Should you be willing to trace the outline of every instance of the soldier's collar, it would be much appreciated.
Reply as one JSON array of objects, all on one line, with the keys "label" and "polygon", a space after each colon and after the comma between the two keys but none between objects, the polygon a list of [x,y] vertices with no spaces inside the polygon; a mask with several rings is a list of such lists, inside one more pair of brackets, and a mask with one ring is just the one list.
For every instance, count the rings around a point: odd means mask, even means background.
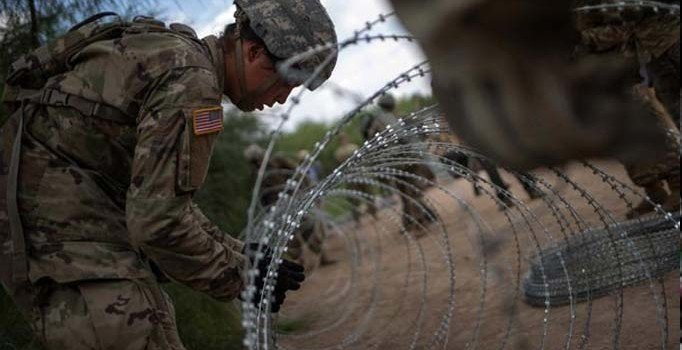
[{"label": "soldier's collar", "polygon": [[225,76],[225,60],[223,48],[222,40],[219,40],[215,35],[211,35],[202,39],[208,48],[215,71],[218,76],[218,80],[219,86],[223,94],[225,94],[226,85]]}]

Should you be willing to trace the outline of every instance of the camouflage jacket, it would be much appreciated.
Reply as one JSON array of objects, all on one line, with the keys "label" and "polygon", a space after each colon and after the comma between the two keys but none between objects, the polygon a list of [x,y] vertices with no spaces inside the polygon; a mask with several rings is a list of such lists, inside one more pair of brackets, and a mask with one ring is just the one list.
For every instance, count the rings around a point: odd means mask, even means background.
[{"label": "camouflage jacket", "polygon": [[[617,4],[622,7],[606,11],[596,10],[585,10],[594,2],[583,0],[577,0],[576,5],[576,28],[580,35],[580,42],[577,49],[578,53],[621,53],[634,57],[638,56],[647,61],[662,55],[672,46],[680,40],[680,19],[679,14],[672,14],[663,9],[656,11],[641,6],[635,1],[626,2],[611,0],[602,1],[604,5],[612,5]],[[673,1],[663,1],[674,5]]]},{"label": "camouflage jacket", "polygon": [[372,113],[368,114],[363,122],[362,130],[363,136],[365,140],[369,140],[373,138],[375,134],[383,131],[389,125],[396,124],[398,121],[397,117],[391,113],[380,110],[377,114]]},{"label": "camouflage jacket", "polygon": [[346,143],[348,144],[340,145],[334,153],[334,157],[337,163],[340,164],[342,163],[352,156],[359,148],[359,146],[353,143]]},{"label": "camouflage jacket", "polygon": [[[261,186],[260,203],[263,208],[266,208],[276,203],[279,197],[279,193],[285,189],[287,181],[292,177],[296,169],[296,164],[291,161],[284,156],[275,153],[268,162]],[[261,165],[261,161],[252,163],[254,172],[254,177],[256,177]]]},{"label": "camouflage jacket", "polygon": [[[152,276],[146,260],[151,259],[168,277],[223,301],[236,297],[242,288],[241,272],[245,259],[241,253],[242,243],[223,233],[204,216],[192,198],[204,181],[215,140],[222,129],[222,100],[224,81],[224,60],[222,48],[217,38],[212,35],[200,41],[189,27],[171,25],[172,30],[150,30],[144,25],[133,25],[118,39],[94,42],[78,53],[70,62],[72,69],[49,79],[46,87],[93,101],[99,101],[127,112],[131,123],[123,124],[87,116],[69,107],[29,105],[26,109],[21,155],[18,196],[19,207],[27,244],[30,280],[34,282],[47,277],[61,283],[91,279],[143,278]],[[12,249],[5,201],[6,183],[0,183],[0,263],[5,266]],[[16,118],[10,118],[0,137],[0,175],[7,175]]]}]

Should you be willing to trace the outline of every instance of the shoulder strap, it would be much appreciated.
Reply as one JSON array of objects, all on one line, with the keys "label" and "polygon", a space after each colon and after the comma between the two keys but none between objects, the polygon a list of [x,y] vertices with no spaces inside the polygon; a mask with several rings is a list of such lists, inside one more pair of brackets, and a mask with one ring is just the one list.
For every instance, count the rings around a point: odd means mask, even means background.
[{"label": "shoulder strap", "polygon": [[18,177],[20,161],[22,137],[24,121],[24,104],[19,114],[17,130],[12,147],[11,158],[9,167],[6,196],[7,209],[12,245],[11,265],[12,271],[11,284],[12,296],[17,303],[25,307],[30,307],[32,302],[28,291],[31,287],[29,279],[28,265],[26,245],[24,233],[19,212],[17,197],[18,183]]},{"label": "shoulder strap", "polygon": [[6,83],[10,85],[20,86],[24,88],[38,89],[43,86],[50,77],[64,72],[69,69],[68,63],[71,57],[87,46],[95,42],[120,37],[126,28],[130,27],[130,23],[119,20],[107,23],[100,23],[96,21],[114,13],[102,13],[91,17],[71,28],[67,33],[51,42],[36,49],[24,55],[11,64]]},{"label": "shoulder strap", "polygon": [[[130,117],[130,112],[121,110],[118,108],[101,102],[93,101],[52,88],[45,88],[36,90],[32,89],[25,89],[14,86],[6,86],[3,102],[8,103],[14,102],[17,105],[22,105],[28,103],[38,104],[46,106],[61,107],[70,107],[75,109],[85,116],[90,117],[94,117],[125,125],[135,125],[135,119]],[[0,127],[4,124],[0,122]]]},{"label": "shoulder strap", "polygon": [[68,30],[68,32],[70,32],[75,31],[84,26],[91,23],[96,21],[104,17],[111,16],[115,16],[119,18],[120,21],[120,17],[117,13],[113,12],[103,12],[94,15],[88,18],[77,24]]}]

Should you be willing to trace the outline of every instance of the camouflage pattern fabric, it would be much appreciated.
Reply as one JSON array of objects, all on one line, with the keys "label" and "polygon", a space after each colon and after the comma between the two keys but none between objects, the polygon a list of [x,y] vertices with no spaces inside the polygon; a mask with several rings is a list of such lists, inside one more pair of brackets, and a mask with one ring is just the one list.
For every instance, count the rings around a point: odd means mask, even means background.
[{"label": "camouflage pattern fabric", "polygon": [[[262,207],[266,208],[276,203],[278,199],[278,194],[285,189],[286,182],[294,173],[296,169],[296,165],[293,162],[281,155],[275,155],[270,158],[263,180],[260,201]],[[252,165],[256,173],[260,168],[260,162],[257,162]]]},{"label": "camouflage pattern fabric", "polygon": [[603,14],[584,13],[578,16],[576,22],[577,29],[580,33],[581,39],[579,51],[594,53],[618,52],[633,56],[641,55],[648,60],[662,56],[673,44],[679,40],[680,30],[679,17],[670,16],[662,18],[643,14],[641,18],[624,18],[621,13]]},{"label": "camouflage pattern fabric", "polygon": [[[287,180],[289,180],[296,170],[296,164],[282,155],[276,154],[270,158],[263,178],[260,199],[261,209],[265,210],[276,203],[279,197],[279,193],[285,189]],[[303,219],[300,229],[295,232],[294,239],[289,242],[288,249],[289,256],[294,260],[301,261],[303,250],[303,246],[307,246],[310,250],[319,255],[323,254],[322,248],[324,239],[326,235],[322,223],[315,220],[309,216]],[[260,168],[262,159],[252,159],[252,166],[254,173],[258,172]],[[303,184],[303,188],[310,186],[310,181],[307,177]]]},{"label": "camouflage pattern fabric", "polygon": [[[646,161],[632,162],[625,160],[624,163],[629,176],[635,184],[641,187],[647,187],[662,181],[673,179],[679,179],[680,175],[680,140],[679,131],[672,125],[673,121],[665,108],[657,98],[654,90],[647,88],[639,87],[635,89],[637,95],[649,108],[649,115],[652,121],[662,129],[667,131],[665,135],[665,142],[666,148],[664,153],[654,155]],[[663,120],[670,120],[669,124],[664,123]]]},{"label": "camouflage pattern fabric", "polygon": [[310,216],[303,219],[300,229],[288,245],[288,255],[294,260],[301,262],[305,262],[303,258],[303,247],[306,247],[321,258],[324,258],[323,244],[326,237],[326,231],[322,222],[314,219]]},{"label": "camouflage pattern fabric", "polygon": [[[334,157],[338,166],[340,165],[352,156],[359,148],[359,146],[346,140],[343,140],[335,152]],[[351,206],[351,214],[354,221],[359,225],[362,214],[363,200],[353,197],[348,197],[347,199]],[[350,184],[346,186],[349,189],[357,191],[366,191],[368,187],[361,184]],[[348,137],[344,135],[343,138]]]},{"label": "camouflage pattern fabric", "polygon": [[649,70],[653,80],[653,86],[657,96],[667,111],[672,117],[678,129],[680,128],[680,42],[678,37],[678,41],[667,51],[661,56],[653,59],[649,66]]},{"label": "camouflage pattern fabric", "polygon": [[[224,83],[224,58],[219,41],[213,36],[200,40],[183,26],[178,30],[162,30],[140,21],[130,27],[117,39],[99,41],[87,46],[71,60],[72,70],[49,78],[45,87],[129,111],[130,123],[124,124],[84,115],[70,107],[28,105],[24,115],[26,126],[23,133],[18,198],[28,249],[29,278],[35,285],[30,298],[37,298],[39,284],[51,280],[61,288],[90,281],[117,280],[107,288],[94,287],[86,294],[81,287],[80,292],[87,300],[89,294],[98,302],[114,302],[97,294],[111,288],[135,289],[127,281],[152,278],[149,259],[168,277],[220,300],[233,300],[242,290],[241,273],[245,258],[241,253],[242,243],[222,232],[203,215],[191,198],[204,182],[217,132],[201,135],[194,133],[199,110],[220,107]],[[0,182],[0,266],[8,266],[13,249],[8,224],[5,181],[11,156],[11,144],[15,137],[17,115],[13,115],[1,131]],[[73,291],[55,294],[55,305],[73,306],[74,323],[63,327],[42,317],[46,333],[89,329],[78,325],[84,301]],[[112,339],[133,335],[115,327],[100,329]],[[91,312],[91,320],[96,328],[99,322],[107,323],[108,315]],[[146,298],[137,287],[139,303],[129,312],[140,312]],[[15,291],[7,274],[0,275],[7,290]],[[160,289],[151,284],[147,287],[156,294],[158,304]],[[116,289],[110,289],[107,295],[118,295]],[[54,308],[51,314],[68,313]]]},{"label": "camouflage pattern fabric", "polygon": [[349,143],[344,145],[340,145],[334,154],[335,160],[340,164],[342,163],[352,156],[355,151],[359,149],[358,145],[351,143]]},{"label": "camouflage pattern fabric", "polygon": [[[434,92],[451,126],[465,141],[498,163],[522,170],[593,157],[618,156],[647,158],[647,152],[660,151],[660,133],[651,125],[641,123],[639,107],[622,87],[630,70],[621,57],[594,57],[588,60],[573,60],[571,56],[576,42],[574,8],[586,3],[593,4],[599,1],[560,0],[551,2],[531,0],[496,1],[492,0],[434,1],[392,0],[396,13],[421,44],[432,68],[434,79]],[[659,54],[665,45],[655,40],[651,43],[641,42],[653,54]],[[632,4],[632,9],[639,5],[637,1],[623,1]],[[672,16],[679,22],[679,11]],[[638,38],[651,38],[643,33]],[[659,14],[669,13],[661,10]]]},{"label": "camouflage pattern fabric", "polygon": [[392,114],[381,110],[378,114],[369,114],[364,122],[362,133],[366,140],[369,140],[382,131],[385,130],[388,125],[393,124],[397,122],[397,118]]},{"label": "camouflage pattern fabric", "polygon": [[[426,187],[423,182],[412,178],[403,178],[402,181],[397,181],[395,185],[398,191],[402,192],[400,196],[403,208],[403,216],[402,221],[407,230],[409,230],[428,223],[433,215],[433,209],[423,201],[424,191]],[[376,134],[385,130],[388,125],[396,123],[398,120],[395,115],[388,111],[383,110],[375,115],[370,115],[364,126],[363,134],[367,139],[371,139]],[[433,181],[435,176],[429,167],[424,164],[413,164],[402,166],[398,169],[424,178]],[[403,144],[420,141],[415,138],[408,140],[403,139],[398,141]]]},{"label": "camouflage pattern fabric", "polygon": [[[331,44],[335,45],[337,41],[334,25],[322,4],[317,0],[235,0],[238,7],[236,15],[238,21],[242,10],[250,22],[250,26],[253,30],[264,42],[271,53],[282,59],[287,59],[307,51],[311,48]],[[316,89],[320,84],[329,78],[336,64],[337,53],[334,49],[316,54],[297,62],[297,66],[303,74],[302,81],[330,56],[329,61],[322,70],[319,77],[308,87],[312,90]],[[294,71],[287,75],[296,75]]]},{"label": "camouflage pattern fabric", "polygon": [[[676,126],[668,124],[679,124],[679,60],[680,26],[679,16],[655,16],[643,13],[639,16],[625,18],[621,12],[613,13],[588,13],[577,17],[576,24],[582,40],[576,49],[579,54],[602,54],[615,52],[626,56],[635,57],[646,67],[654,90],[639,86],[635,87],[634,97],[645,105],[647,110],[642,117],[650,117],[650,123],[663,131],[665,143],[664,152],[653,154],[649,157],[635,161],[627,159],[623,160],[629,175],[635,184],[642,187],[654,186],[662,180],[679,177],[679,166],[680,149],[679,130],[674,130]],[[637,75],[638,67],[632,67],[633,76]]]},{"label": "camouflage pattern fabric", "polygon": [[[402,181],[397,181],[396,186],[397,190],[401,192],[400,196],[403,208],[402,223],[406,230],[421,230],[420,225],[425,225],[434,220],[435,214],[434,210],[425,202],[423,198],[425,193],[424,189],[428,187],[421,181],[411,178],[403,178]],[[431,181],[435,180],[435,176],[427,166],[423,164],[413,164],[411,165],[402,166],[400,170],[413,174]]]},{"label": "camouflage pattern fabric", "polygon": [[164,294],[163,306],[156,302],[148,284],[153,282],[141,280],[117,280],[47,285],[40,288],[40,304],[35,307],[32,325],[42,342],[54,349],[119,349],[134,350],[157,349],[183,350],[176,329],[175,317],[170,298]]}]

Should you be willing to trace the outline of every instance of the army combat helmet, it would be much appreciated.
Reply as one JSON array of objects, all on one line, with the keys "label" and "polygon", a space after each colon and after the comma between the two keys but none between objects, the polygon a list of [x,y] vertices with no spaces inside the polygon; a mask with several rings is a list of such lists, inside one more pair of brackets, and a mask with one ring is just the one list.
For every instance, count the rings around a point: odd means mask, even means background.
[{"label": "army combat helmet", "polygon": [[378,106],[387,111],[391,111],[395,109],[396,102],[394,96],[391,94],[386,94],[382,95],[377,102]]},{"label": "army combat helmet", "polygon": [[[337,40],[333,22],[319,0],[234,0],[237,7],[235,15],[237,23],[237,30],[236,39],[240,42],[239,31],[243,25],[249,25],[252,30],[265,44],[269,53],[282,60],[288,59],[306,51],[310,48],[332,43],[333,48],[303,58],[295,63],[294,68],[281,73],[286,80],[297,85],[307,81],[320,64],[325,64],[316,78],[309,82],[307,86],[311,91],[316,89],[330,77],[336,64],[337,56],[337,51],[335,47]],[[240,50],[241,45],[237,45],[237,55],[241,55]]]}]

